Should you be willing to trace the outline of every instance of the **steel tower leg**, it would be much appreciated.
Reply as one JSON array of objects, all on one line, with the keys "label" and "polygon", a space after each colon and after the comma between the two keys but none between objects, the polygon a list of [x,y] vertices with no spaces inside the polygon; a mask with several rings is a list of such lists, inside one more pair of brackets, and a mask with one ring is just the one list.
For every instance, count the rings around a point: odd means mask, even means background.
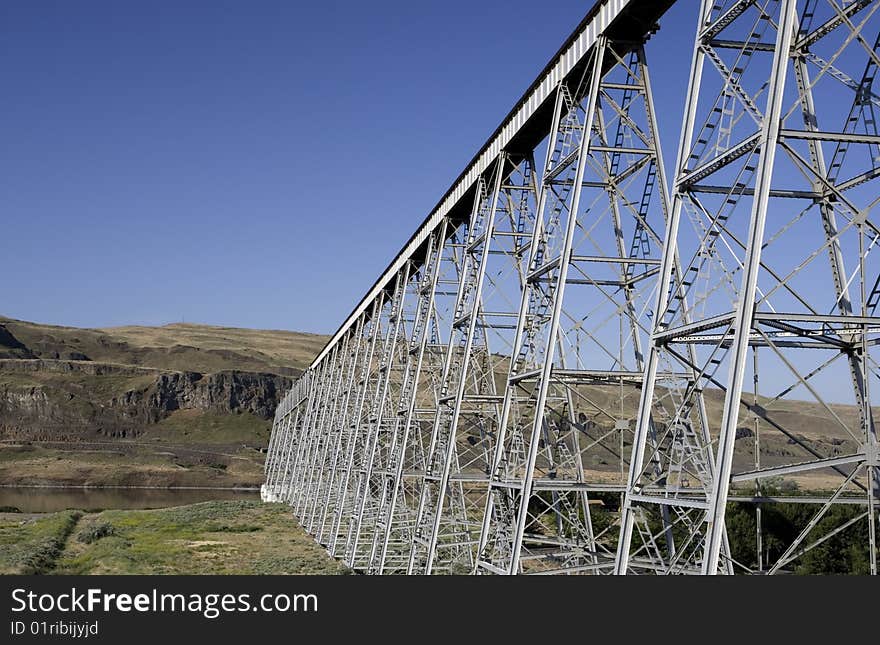
[{"label": "steel tower leg", "polygon": [[326,430],[330,436],[329,453],[330,457],[328,467],[322,475],[322,484],[316,499],[319,517],[315,534],[318,541],[326,546],[330,540],[329,533],[337,506],[336,496],[340,488],[341,466],[348,439],[351,435],[349,420],[351,408],[356,397],[355,388],[360,358],[365,348],[363,337],[363,320],[359,320],[353,332],[344,339],[345,344],[346,362],[344,371],[340,372],[342,388],[333,404],[327,423]]},{"label": "steel tower leg", "polygon": [[[308,447],[312,433],[311,414],[319,403],[316,397],[318,379],[313,379],[310,386],[310,396],[289,418],[287,447],[283,457],[283,463],[280,484],[282,499],[290,504],[296,513],[295,505],[299,489],[298,484],[300,479],[298,467]],[[322,367],[317,373],[321,375],[324,371]]]},{"label": "steel tower leg", "polygon": [[650,316],[648,304],[657,274],[666,212],[660,158],[644,54],[640,47],[599,38],[592,63],[579,87],[561,86],[541,189],[539,210],[514,351],[506,386],[503,414],[479,545],[478,573],[585,573],[611,570],[614,552],[609,534],[614,518],[598,534],[593,528],[588,491],[622,491],[619,475],[629,455],[619,449],[628,437],[643,369],[641,342]]},{"label": "steel tower leg", "polygon": [[280,472],[282,459],[282,455],[289,441],[291,417],[291,413],[287,413],[281,417],[276,419],[273,425],[273,430],[272,434],[275,440],[267,453],[267,467],[266,488],[270,501],[277,501],[280,497]]},{"label": "steel tower leg", "polygon": [[[484,572],[516,574],[520,572],[521,547],[526,527],[538,450],[542,442],[549,448],[549,436],[544,415],[561,315],[562,294],[567,276],[584,177],[607,41],[600,35],[595,47],[589,74],[590,79],[586,93],[587,103],[582,120],[578,119],[576,104],[568,95],[568,88],[560,86],[556,110],[558,115],[565,106],[569,111],[563,120],[556,116],[551,140],[557,149],[545,166],[536,227],[534,231],[527,283],[521,306],[514,357],[511,363],[504,403],[504,411],[492,469],[492,476],[479,546],[477,567]],[[530,419],[524,418],[523,423],[532,425],[529,435],[521,436],[522,428],[513,428],[508,437],[513,391],[524,380],[525,354],[534,350],[536,344],[543,344],[546,355],[543,362],[533,374],[538,380],[534,387],[535,409]],[[563,231],[560,249],[548,249],[548,242],[555,226]],[[536,277],[551,274],[549,291],[534,287]],[[559,183],[558,191],[549,186],[568,165],[572,170]],[[489,542],[492,538],[505,544],[492,544],[496,551],[489,554]],[[548,201],[552,204],[548,221],[544,223]],[[545,266],[547,253],[559,253]],[[548,453],[548,465],[553,468],[553,457]],[[548,191],[559,201],[548,200]],[[527,441],[527,452],[523,454],[523,441]],[[504,515],[492,516],[501,510]]]},{"label": "steel tower leg", "polygon": [[273,501],[280,501],[287,498],[289,493],[282,485],[287,475],[289,451],[293,450],[299,438],[295,434],[296,427],[304,411],[304,406],[308,404],[308,399],[299,406],[288,408],[281,414],[277,416],[274,425],[273,434],[278,433],[278,438],[274,445],[275,454],[272,458],[272,463],[268,480],[270,493]]},{"label": "steel tower leg", "polygon": [[466,505],[463,488],[459,481],[451,485],[452,490],[447,501],[447,490],[450,486],[449,474],[458,458],[455,432],[467,382],[467,369],[471,360],[486,256],[489,246],[487,242],[495,216],[505,160],[503,154],[493,165],[492,178],[478,180],[473,209],[468,224],[468,232],[451,332],[442,374],[438,403],[431,436],[408,572],[431,573],[441,526],[445,517],[448,530],[445,541],[451,551],[450,563],[465,557],[465,567],[469,551]]},{"label": "steel tower leg", "polygon": [[339,368],[340,346],[336,347],[322,367],[321,391],[315,394],[316,406],[313,410],[310,423],[312,430],[309,448],[300,466],[301,476],[301,492],[296,509],[298,519],[303,527],[309,532],[313,532],[313,521],[312,510],[314,506],[316,489],[320,475],[319,463],[326,446],[328,437],[325,428],[327,411],[331,404],[336,385],[340,379]]},{"label": "steel tower leg", "polygon": [[326,502],[327,467],[330,456],[335,447],[339,432],[333,432],[336,428],[332,423],[338,402],[342,397],[342,389],[344,385],[347,365],[352,359],[348,347],[351,338],[347,337],[340,342],[328,359],[328,363],[332,376],[331,380],[323,384],[325,391],[318,396],[327,397],[323,400],[318,423],[318,427],[321,434],[321,449],[310,469],[308,487],[308,500],[300,520],[310,534],[317,535],[318,523],[323,506]]},{"label": "steel tower leg", "polygon": [[403,572],[408,567],[403,559],[408,555],[412,540],[415,509],[412,504],[413,494],[417,495],[419,488],[413,486],[414,477],[421,478],[415,473],[423,473],[425,461],[424,452],[421,448],[421,419],[425,418],[425,405],[419,410],[419,401],[424,402],[426,395],[432,397],[436,386],[431,384],[432,376],[442,369],[442,355],[436,342],[440,333],[436,326],[437,299],[443,297],[444,287],[440,286],[444,262],[452,264],[456,236],[447,236],[447,222],[443,221],[438,231],[429,238],[423,269],[417,283],[417,303],[406,349],[404,374],[399,393],[398,406],[379,493],[376,529],[370,555],[370,573]]},{"label": "steel tower leg", "polygon": [[[817,546],[846,531],[864,530],[868,570],[876,572],[876,474],[872,469],[876,432],[870,400],[870,381],[878,379],[875,349],[878,266],[869,252],[879,239],[876,225],[878,144],[871,89],[877,64],[878,4],[865,1],[842,5],[834,0],[778,0],[727,3],[706,1],[702,3],[673,194],[673,206],[648,357],[615,571],[622,573],[656,570],[666,573],[777,572],[800,566]],[[764,494],[778,486],[795,502],[801,487],[812,489],[816,512],[786,549],[763,553],[750,565],[725,554],[725,518],[732,489],[757,483]],[[648,555],[661,509],[672,516],[678,552],[659,563]],[[834,435],[834,447],[829,449],[785,419],[785,404],[806,406],[826,437]],[[695,423],[696,396],[710,400],[710,444],[679,441]],[[673,406],[661,400],[674,384],[659,373],[660,368],[696,374]],[[773,384],[759,395],[742,391],[745,378]],[[834,403],[855,403],[857,420],[843,417]],[[659,413],[664,419],[651,442],[650,419]],[[743,412],[751,418],[754,431],[739,424]],[[861,495],[867,511],[851,510]],[[676,271],[675,256],[687,259]],[[647,466],[661,463],[660,475]],[[713,468],[698,468],[709,458]]]},{"label": "steel tower leg", "polygon": [[307,494],[308,477],[314,454],[322,432],[319,422],[320,415],[329,398],[329,384],[335,376],[328,361],[320,366],[318,372],[319,376],[304,412],[299,421],[299,428],[295,430],[295,435],[301,438],[297,443],[296,450],[290,452],[288,457],[291,462],[289,469],[290,473],[290,502],[297,518],[301,519],[308,501]]},{"label": "steel tower leg", "polygon": [[414,309],[404,314],[403,327],[399,344],[399,363],[402,367],[402,375],[397,396],[390,396],[389,402],[397,405],[389,413],[390,434],[386,443],[384,457],[378,467],[378,475],[375,524],[368,557],[368,573],[382,574],[388,545],[393,529],[396,499],[401,483],[409,434],[410,416],[415,409],[421,364],[428,338],[427,329],[433,304],[445,236],[446,224],[444,220],[438,232],[432,232],[427,242],[424,261],[421,267],[417,267],[409,282],[414,292],[408,294],[407,303],[414,303]]},{"label": "steel tower leg", "polygon": [[352,473],[364,447],[364,436],[362,430],[367,410],[365,404],[367,395],[371,390],[377,371],[374,364],[375,348],[382,333],[381,322],[382,310],[385,304],[385,296],[384,292],[374,301],[370,318],[364,325],[368,330],[365,346],[366,350],[360,358],[359,371],[360,375],[356,386],[357,396],[355,404],[351,411],[348,427],[344,427],[343,431],[348,433],[346,450],[341,465],[342,469],[335,495],[335,514],[329,538],[328,549],[331,555],[337,555],[341,541],[346,537],[342,529],[344,518],[353,512],[356,492],[353,487]]},{"label": "steel tower leg", "polygon": [[432,427],[428,465],[424,479],[409,568],[411,572],[430,573],[434,570],[462,573],[472,571],[479,525],[485,501],[489,468],[502,400],[497,391],[497,379],[507,370],[504,354],[512,345],[513,318],[517,317],[530,231],[533,226],[537,192],[531,155],[510,155],[502,152],[493,165],[489,176],[479,180],[464,250],[462,274],[441,380],[439,404]]},{"label": "steel tower leg", "polygon": [[401,330],[403,326],[405,299],[410,278],[411,263],[407,262],[397,275],[394,290],[390,296],[381,355],[377,369],[378,373],[375,386],[368,409],[366,423],[360,428],[364,435],[364,447],[356,471],[354,511],[350,518],[343,558],[350,567],[363,570],[369,566],[367,554],[361,553],[359,558],[358,547],[361,540],[361,533],[365,523],[369,526],[375,526],[376,510],[374,463],[383,458],[376,453],[384,452],[387,437],[386,418],[391,418],[393,413],[388,409],[393,399],[391,389],[398,366]]}]

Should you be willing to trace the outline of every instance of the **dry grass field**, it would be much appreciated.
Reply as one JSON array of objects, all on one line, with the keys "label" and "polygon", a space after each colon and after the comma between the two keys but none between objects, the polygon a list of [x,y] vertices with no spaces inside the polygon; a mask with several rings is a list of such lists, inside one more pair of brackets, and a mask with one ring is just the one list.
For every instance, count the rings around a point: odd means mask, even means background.
[{"label": "dry grass field", "polygon": [[97,362],[149,367],[159,369],[211,372],[230,369],[295,375],[307,366],[328,340],[326,336],[278,330],[254,330],[185,323],[178,323],[157,327],[134,326],[93,329],[46,325],[0,317],[0,324],[24,347],[17,350],[0,346],[0,358],[5,348],[10,358],[29,358],[34,356],[52,359],[86,359]]}]

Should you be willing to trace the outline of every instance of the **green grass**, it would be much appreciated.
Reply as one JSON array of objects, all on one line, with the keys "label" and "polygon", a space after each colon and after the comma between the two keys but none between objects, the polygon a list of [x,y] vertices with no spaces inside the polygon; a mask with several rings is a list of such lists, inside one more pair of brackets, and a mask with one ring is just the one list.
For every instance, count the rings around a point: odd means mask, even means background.
[{"label": "green grass", "polygon": [[84,517],[80,524],[85,535],[107,534],[88,543],[72,539],[56,564],[55,572],[61,574],[336,574],[348,572],[345,567],[327,555],[293,520],[286,505],[245,501],[214,501],[173,508],[147,511],[108,511]]},{"label": "green grass", "polygon": [[121,460],[132,466],[160,466],[172,463],[166,455],[156,453],[150,449],[136,450],[125,450],[126,444],[120,441],[118,450],[108,444],[105,451],[87,451],[77,447],[67,450],[49,447],[22,445],[0,445],[0,467],[9,462],[24,462],[29,461],[49,463],[54,462],[73,461],[94,466],[117,466]]},{"label": "green grass", "polygon": [[69,510],[42,516],[26,516],[18,514],[0,514],[0,574],[43,574],[51,572],[70,535],[83,513]]},{"label": "green grass", "polygon": [[0,514],[0,574],[345,574],[349,570],[332,558],[300,528],[285,505],[236,500],[207,502],[156,510],[113,510],[90,514],[72,510],[42,515]]}]

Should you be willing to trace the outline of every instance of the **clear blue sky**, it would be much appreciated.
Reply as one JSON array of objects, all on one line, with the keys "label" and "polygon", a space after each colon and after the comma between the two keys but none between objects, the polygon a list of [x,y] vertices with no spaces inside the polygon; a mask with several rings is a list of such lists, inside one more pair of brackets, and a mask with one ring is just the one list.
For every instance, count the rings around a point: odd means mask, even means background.
[{"label": "clear blue sky", "polygon": [[[104,1],[9,0],[0,6],[0,202],[2,209],[0,314],[75,327],[192,322],[329,333],[335,330],[587,11],[593,0],[448,0],[437,2]],[[649,46],[667,166],[675,156],[697,2],[674,6]]]}]

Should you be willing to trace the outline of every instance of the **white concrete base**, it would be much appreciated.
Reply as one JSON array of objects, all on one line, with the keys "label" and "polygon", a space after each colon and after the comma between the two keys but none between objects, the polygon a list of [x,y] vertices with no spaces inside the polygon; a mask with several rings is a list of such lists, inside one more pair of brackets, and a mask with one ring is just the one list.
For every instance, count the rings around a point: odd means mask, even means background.
[{"label": "white concrete base", "polygon": [[265,484],[261,486],[260,490],[261,498],[262,502],[267,503],[282,501],[280,499],[274,491],[270,491]]}]

